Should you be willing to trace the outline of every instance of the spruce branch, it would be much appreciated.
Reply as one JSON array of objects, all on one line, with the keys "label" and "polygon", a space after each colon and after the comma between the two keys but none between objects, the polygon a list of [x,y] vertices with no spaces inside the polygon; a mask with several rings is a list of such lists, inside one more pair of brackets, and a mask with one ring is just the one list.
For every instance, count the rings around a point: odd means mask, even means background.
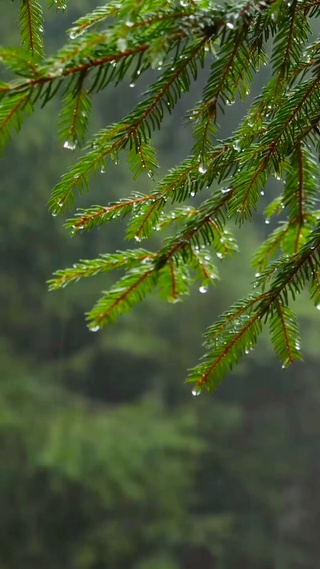
[{"label": "spruce branch", "polygon": [[[319,152],[320,140],[320,42],[311,38],[311,19],[320,15],[320,3],[309,1],[252,0],[218,6],[209,1],[168,2],[164,0],[110,2],[80,17],[68,31],[69,39],[52,57],[43,58],[41,7],[36,0],[22,0],[20,8],[21,49],[0,48],[1,64],[13,79],[0,84],[0,143],[6,144],[13,129],[19,130],[25,115],[64,92],[59,122],[60,135],[69,149],[84,144],[83,154],[54,187],[49,203],[53,216],[74,205],[77,194],[90,189],[90,177],[98,171],[105,171],[109,159],[117,163],[124,153],[133,177],[153,184],[152,188],[131,193],[125,198],[79,210],[64,223],[73,235],[125,217],[128,221],[124,237],[139,242],[157,233],[157,240],[151,241],[150,249],[130,249],[78,262],[72,267],[56,272],[49,282],[50,290],[59,289],[80,279],[114,271],[123,272],[87,314],[89,328],[94,331],[125,313],[156,288],[163,299],[175,304],[188,294],[194,280],[200,282],[200,293],[219,278],[214,258],[221,259],[239,250],[230,228],[231,221],[242,224],[251,219],[258,208],[262,196],[269,201],[263,214],[275,224],[254,256],[252,263],[257,269],[251,292],[224,312],[205,334],[206,353],[200,364],[191,370],[189,380],[195,383],[194,394],[216,387],[224,375],[255,346],[263,327],[267,327],[276,354],[284,367],[301,359],[298,325],[291,304],[306,286],[316,307],[320,306]],[[184,117],[194,136],[191,154],[156,182],[158,166],[154,143],[155,133],[198,79],[200,70],[206,80],[201,99]],[[96,93],[123,82],[137,83],[143,75],[149,86],[142,97],[117,123],[106,125],[88,140],[86,136],[88,117]],[[217,118],[237,99],[248,102],[249,107],[228,138],[218,141],[219,126]],[[247,99],[254,81],[263,64],[270,64],[271,78],[262,74],[260,94],[252,101]],[[271,198],[267,195],[271,175],[283,183],[276,186],[277,196]],[[66,8],[65,0],[49,0],[48,4],[62,10]],[[190,205],[189,199],[195,197],[197,205]]]}]

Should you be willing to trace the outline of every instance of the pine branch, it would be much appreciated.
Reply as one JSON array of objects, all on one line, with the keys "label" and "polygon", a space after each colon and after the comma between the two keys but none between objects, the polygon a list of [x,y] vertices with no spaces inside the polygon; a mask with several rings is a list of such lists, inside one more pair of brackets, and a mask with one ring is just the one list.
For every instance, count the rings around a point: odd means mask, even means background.
[{"label": "pine branch", "polygon": [[13,127],[17,132],[20,130],[24,116],[24,111],[30,112],[32,109],[29,94],[24,94],[14,95],[4,100],[0,106],[0,147],[3,147],[10,138],[12,129]]},{"label": "pine branch", "polygon": [[282,367],[285,368],[296,360],[301,360],[301,353],[300,340],[297,323],[293,313],[287,306],[283,306],[280,302],[276,302],[273,313],[271,313],[270,320],[270,333],[275,352],[279,357],[282,363]]},{"label": "pine branch", "polygon": [[43,18],[41,6],[37,0],[21,0],[20,7],[20,13],[19,18],[22,44],[28,49],[33,57],[38,56],[42,57],[44,53],[43,48]]},{"label": "pine branch", "polygon": [[142,262],[152,259],[152,253],[142,249],[137,249],[132,251],[128,250],[124,252],[118,252],[114,254],[108,254],[100,255],[100,258],[91,260],[83,260],[73,265],[73,267],[62,270],[59,270],[54,273],[54,278],[48,281],[49,290],[57,290],[77,281],[81,278],[94,276],[102,272],[105,273],[119,269],[124,270],[129,269]]},{"label": "pine branch", "polygon": [[80,75],[79,80],[74,90],[67,93],[64,99],[62,110],[60,114],[59,131],[60,138],[65,141],[64,146],[72,150],[83,141],[87,126],[91,108],[91,100],[85,86],[85,75]]},{"label": "pine branch", "polygon": [[[168,2],[161,0],[110,2],[79,18],[69,30],[69,40],[55,55],[42,61],[41,8],[36,0],[22,0],[20,15],[21,38],[25,49],[0,48],[1,63],[14,79],[0,84],[0,142],[6,143],[13,129],[19,130],[24,116],[40,103],[43,107],[64,88],[64,97],[60,120],[60,135],[70,150],[84,141],[84,153],[54,188],[49,204],[54,216],[74,204],[76,191],[89,190],[90,175],[107,170],[108,159],[117,163],[124,151],[134,179],[145,172],[155,183],[150,193],[134,193],[117,201],[80,210],[65,223],[73,234],[128,216],[126,237],[139,242],[157,232],[158,251],[137,249],[102,255],[97,259],[80,261],[71,268],[56,272],[49,284],[51,290],[61,288],[80,279],[115,270],[123,273],[87,315],[90,329],[94,331],[127,311],[156,288],[163,299],[175,304],[188,294],[193,281],[198,280],[200,293],[219,278],[213,258],[220,259],[237,251],[237,244],[226,222],[232,219],[241,223],[251,218],[262,196],[267,200],[268,180],[272,175],[284,183],[264,211],[267,223],[276,216],[281,217],[254,256],[253,263],[259,270],[252,285],[253,292],[224,312],[205,334],[205,346],[208,351],[201,363],[191,371],[190,380],[195,382],[194,393],[215,387],[228,370],[255,346],[263,326],[268,325],[274,349],[284,367],[301,358],[298,328],[290,303],[308,285],[314,306],[320,308],[320,212],[318,208],[320,128],[320,41],[310,41],[311,18],[320,17],[320,2],[294,0],[290,2],[262,0],[215,6],[208,2]],[[195,139],[191,155],[156,183],[153,177],[158,167],[153,141],[154,132],[162,127],[163,120],[197,79],[200,70],[208,75],[201,99],[187,115]],[[107,125],[85,142],[85,136],[92,99],[97,92],[123,81],[133,84],[148,70],[154,79],[139,102],[118,123]],[[272,77],[264,80],[262,89],[228,139],[216,141],[219,129],[217,114],[238,98],[245,101],[258,71],[270,58]],[[65,0],[48,0],[48,5],[65,10]],[[184,202],[196,196],[196,207]],[[203,199],[203,191],[211,193],[209,199]]]}]

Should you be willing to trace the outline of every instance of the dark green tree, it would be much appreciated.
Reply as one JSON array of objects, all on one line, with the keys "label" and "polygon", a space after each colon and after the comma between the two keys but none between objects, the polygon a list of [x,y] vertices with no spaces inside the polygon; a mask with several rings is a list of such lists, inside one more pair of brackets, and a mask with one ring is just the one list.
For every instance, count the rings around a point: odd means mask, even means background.
[{"label": "dark green tree", "polygon": [[[307,286],[314,306],[320,307],[319,261],[320,241],[319,213],[317,209],[318,177],[320,73],[319,41],[312,38],[311,23],[320,13],[319,3],[305,0],[236,2],[221,6],[206,0],[167,1],[139,0],[112,1],[77,20],[69,31],[69,42],[51,57],[44,57],[42,8],[36,0],[22,0],[20,11],[22,49],[3,47],[0,52],[6,79],[0,86],[0,136],[2,145],[6,143],[13,128],[19,130],[24,117],[62,94],[62,108],[58,122],[64,146],[71,150],[84,143],[84,153],[54,188],[49,204],[54,216],[73,206],[78,192],[89,189],[91,174],[107,168],[107,159],[116,163],[125,155],[134,178],[141,176],[140,185],[149,183],[147,176],[155,182],[152,192],[132,192],[116,201],[80,209],[65,225],[74,234],[125,217],[129,219],[125,237],[138,242],[151,238],[149,249],[139,247],[101,254],[98,259],[82,260],[71,268],[57,271],[49,286],[53,291],[85,277],[120,270],[123,274],[99,300],[87,315],[89,329],[96,331],[130,309],[157,287],[162,298],[174,303],[187,295],[194,280],[198,280],[201,293],[219,278],[215,260],[237,252],[237,244],[230,230],[228,220],[241,225],[251,220],[266,193],[269,202],[264,213],[271,230],[252,260],[257,271],[251,292],[224,312],[205,334],[206,353],[201,363],[191,370],[189,378],[194,384],[193,394],[199,394],[203,388],[212,389],[236,362],[253,348],[264,326],[268,326],[273,346],[284,367],[302,358],[298,326],[291,302]],[[184,117],[195,138],[189,156],[159,181],[155,180],[158,164],[152,140],[153,132],[161,127],[164,117],[172,112],[177,102],[205,72],[206,80],[201,99]],[[138,83],[142,74],[148,74],[149,86],[142,99],[122,118],[85,140],[92,99],[96,93],[120,82]],[[221,140],[217,138],[219,116],[238,98],[247,104],[241,120],[230,135]],[[252,83],[263,65],[270,65],[271,73],[254,100],[249,99]],[[67,5],[64,0],[49,0],[49,5],[64,11]],[[277,195],[270,191],[268,181],[271,176],[278,178]],[[163,232],[162,246],[157,247],[151,236]],[[188,200],[197,195],[198,199],[193,206]]]}]

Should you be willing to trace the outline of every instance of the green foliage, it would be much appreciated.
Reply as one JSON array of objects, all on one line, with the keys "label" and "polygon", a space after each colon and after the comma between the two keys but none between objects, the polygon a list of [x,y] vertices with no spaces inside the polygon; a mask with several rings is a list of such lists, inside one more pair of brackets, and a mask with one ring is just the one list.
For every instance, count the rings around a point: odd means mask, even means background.
[{"label": "green foliage", "polygon": [[[151,193],[136,193],[114,202],[81,210],[65,224],[74,232],[88,230],[120,217],[129,218],[126,237],[140,242],[156,233],[165,236],[157,251],[153,239],[149,250],[138,249],[103,255],[97,260],[85,260],[71,268],[56,273],[49,287],[56,289],[80,278],[119,268],[125,273],[102,297],[87,315],[89,328],[94,331],[126,312],[157,287],[162,298],[176,303],[187,294],[194,279],[201,279],[201,293],[219,277],[213,257],[222,258],[238,250],[229,228],[229,219],[242,224],[252,219],[266,193],[270,201],[264,212],[268,222],[275,217],[271,231],[254,256],[253,263],[262,273],[257,273],[252,292],[229,308],[206,333],[205,344],[208,350],[200,364],[190,371],[190,381],[195,382],[194,393],[213,388],[241,357],[253,348],[264,326],[268,325],[275,351],[284,366],[301,359],[300,342],[296,320],[289,303],[308,286],[314,305],[319,306],[320,223],[317,206],[319,129],[320,114],[319,41],[311,42],[310,20],[319,15],[320,6],[303,0],[247,2],[217,6],[208,0],[179,2],[150,0],[146,2],[127,0],[121,3],[111,2],[78,19],[69,31],[70,40],[52,58],[41,59],[41,11],[37,2],[21,1],[20,18],[24,51],[2,49],[2,65],[19,77],[0,86],[1,104],[0,131],[2,145],[6,143],[12,126],[19,130],[23,115],[40,105],[45,106],[55,95],[64,94],[59,128],[67,149],[73,149],[84,140],[93,96],[110,85],[128,81],[133,87],[147,71],[150,84],[142,99],[120,120],[104,128],[85,142],[83,154],[54,188],[49,203],[53,216],[74,205],[76,194],[90,189],[90,175],[107,168],[107,158],[117,163],[125,154],[134,178],[141,176],[141,184],[147,185],[146,173],[155,183]],[[164,120],[205,67],[207,78],[201,99],[187,115],[195,140],[190,156],[159,181],[155,180],[158,165],[152,139],[154,131],[160,129]],[[230,136],[221,141],[216,138],[219,128],[217,116],[238,98],[244,101],[249,97],[252,82],[263,64],[270,64],[272,73]],[[172,205],[196,196],[201,197],[211,192],[197,207]],[[273,175],[278,181],[278,197],[270,196],[269,181]],[[50,2],[61,9],[65,3]]]}]

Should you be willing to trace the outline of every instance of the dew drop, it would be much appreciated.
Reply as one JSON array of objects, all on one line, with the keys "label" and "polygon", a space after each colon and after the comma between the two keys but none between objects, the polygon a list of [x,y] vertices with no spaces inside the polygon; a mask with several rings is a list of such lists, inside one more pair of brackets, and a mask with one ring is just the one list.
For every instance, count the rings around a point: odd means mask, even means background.
[{"label": "dew drop", "polygon": [[200,164],[198,169],[199,171],[199,173],[204,174],[207,172],[207,168],[204,164]]},{"label": "dew drop", "polygon": [[226,26],[230,29],[233,30],[234,29],[234,25],[230,22],[227,22]]},{"label": "dew drop", "polygon": [[133,82],[132,83],[131,82],[129,86],[131,87],[129,88],[134,88],[135,87],[135,83]]},{"label": "dew drop", "polygon": [[74,151],[72,150],[75,150],[77,144],[76,141],[72,140],[66,140],[64,144],[64,148]]},{"label": "dew drop", "polygon": [[77,34],[76,30],[72,29],[69,33],[69,36],[71,40],[75,39],[76,38],[78,34]]},{"label": "dew drop", "polygon": [[260,193],[261,196],[264,196],[265,194],[264,190],[263,192],[262,190]]},{"label": "dew drop", "polygon": [[128,21],[125,22],[125,24],[127,27],[131,27],[135,24],[133,22],[128,20]]},{"label": "dew drop", "polygon": [[265,222],[265,224],[270,224],[270,219],[266,219]]},{"label": "dew drop", "polygon": [[207,286],[200,286],[199,288],[199,292],[203,294],[204,294],[206,293],[208,289]]},{"label": "dew drop", "polygon": [[316,306],[317,310],[320,310],[320,304],[319,304]]},{"label": "dew drop", "polygon": [[106,164],[104,163],[102,163],[100,169],[100,171],[102,174],[106,172]]},{"label": "dew drop", "polygon": [[201,389],[198,387],[194,388],[192,391],[192,395],[195,396],[199,396],[201,392]]},{"label": "dew drop", "polygon": [[196,193],[195,195],[195,191],[191,191],[193,192],[190,192],[190,196],[193,197],[195,197]]},{"label": "dew drop", "polygon": [[90,326],[89,329],[92,332],[98,332],[96,331],[100,330],[100,326],[98,325],[92,325],[94,326]]},{"label": "dew drop", "polygon": [[127,42],[125,38],[118,38],[117,43],[117,48],[118,48],[120,52],[122,52],[126,51],[127,47]]},{"label": "dew drop", "polygon": [[235,102],[235,100],[227,100],[226,103],[228,106],[232,106]]},{"label": "dew drop", "polygon": [[223,258],[223,254],[221,252],[217,252],[216,255],[219,259],[222,259]]},{"label": "dew drop", "polygon": [[141,238],[137,235],[135,235],[134,238],[137,242],[141,242]]}]

